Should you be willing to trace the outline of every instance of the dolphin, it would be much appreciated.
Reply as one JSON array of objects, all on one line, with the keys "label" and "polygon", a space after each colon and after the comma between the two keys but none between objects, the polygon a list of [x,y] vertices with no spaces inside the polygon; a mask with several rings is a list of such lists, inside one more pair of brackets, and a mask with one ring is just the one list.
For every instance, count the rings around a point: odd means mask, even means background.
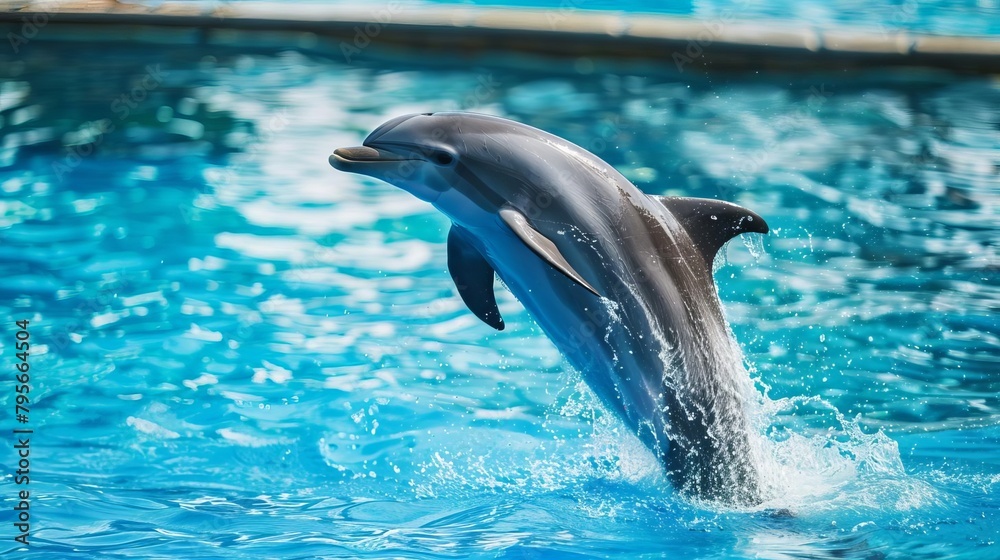
[{"label": "dolphin", "polygon": [[749,402],[759,395],[743,365],[742,356],[724,318],[712,273],[716,252],[731,238],[745,232],[768,233],[768,225],[757,213],[719,200],[645,195],[611,166],[588,151],[552,134],[508,119],[467,112],[440,112],[398,116],[377,127],[359,147],[336,148],[328,160],[335,169],[370,176],[393,184],[432,204],[453,221],[447,240],[447,266],[465,305],[486,324],[501,331],[505,326],[495,300],[494,275],[500,278],[609,410],[613,410],[662,462],[669,480],[683,496],[737,506],[755,506],[764,500],[762,436],[752,428]]}]

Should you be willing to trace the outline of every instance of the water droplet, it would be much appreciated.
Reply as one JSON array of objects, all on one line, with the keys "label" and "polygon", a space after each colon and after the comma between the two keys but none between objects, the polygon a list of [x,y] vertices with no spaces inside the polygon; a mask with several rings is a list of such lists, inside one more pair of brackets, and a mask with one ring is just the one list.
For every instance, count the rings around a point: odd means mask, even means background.
[{"label": "water droplet", "polygon": [[755,260],[759,260],[765,253],[763,242],[763,236],[755,233],[746,233],[739,236],[741,240]]}]

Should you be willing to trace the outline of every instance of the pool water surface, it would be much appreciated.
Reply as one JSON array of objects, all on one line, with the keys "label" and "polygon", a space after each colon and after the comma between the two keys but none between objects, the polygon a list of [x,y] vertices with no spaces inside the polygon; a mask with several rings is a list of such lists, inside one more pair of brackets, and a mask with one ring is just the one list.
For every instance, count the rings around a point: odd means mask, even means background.
[{"label": "pool water surface", "polygon": [[[1000,87],[995,79],[903,70],[765,77],[758,74],[619,74],[586,63],[519,72],[488,64],[462,68],[343,63],[317,54],[35,43],[20,56],[0,55],[0,346],[5,365],[15,363],[15,320],[31,322],[31,546],[16,558],[775,558],[998,558],[1000,458],[1000,219]],[[652,455],[593,396],[508,291],[496,286],[507,329],[496,333],[464,308],[445,267],[446,218],[397,187],[330,169],[326,158],[334,147],[357,145],[372,128],[398,114],[457,109],[499,114],[549,131],[595,152],[648,193],[717,198],[742,204],[765,217],[773,232],[764,238],[731,242],[715,275],[726,315],[765,404],[760,418],[780,491],[753,512],[688,501],[674,494]],[[6,519],[13,519],[17,455],[7,440],[0,485]],[[15,404],[11,378],[0,393],[5,411]],[[13,528],[4,522],[3,552],[14,554]]]}]

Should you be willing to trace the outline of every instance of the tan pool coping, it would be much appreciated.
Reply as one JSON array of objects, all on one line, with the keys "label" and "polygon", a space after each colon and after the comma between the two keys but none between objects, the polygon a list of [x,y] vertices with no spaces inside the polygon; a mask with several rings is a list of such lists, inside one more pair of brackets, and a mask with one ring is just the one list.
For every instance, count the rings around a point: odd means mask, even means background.
[{"label": "tan pool coping", "polygon": [[164,43],[253,44],[276,47],[318,47],[348,59],[375,44],[378,50],[437,50],[464,57],[483,51],[643,61],[683,70],[694,67],[730,70],[862,69],[883,66],[914,66],[980,73],[1000,73],[1000,37],[921,35],[903,31],[865,32],[792,27],[778,23],[738,21],[738,17],[703,20],[664,15],[578,10],[567,0],[565,7],[550,9],[513,9],[439,5],[412,7],[395,2],[373,3],[369,8],[242,2],[212,6],[198,3],[168,2],[155,7],[109,1],[0,1],[0,27],[12,49],[31,40],[80,41],[90,39]]}]

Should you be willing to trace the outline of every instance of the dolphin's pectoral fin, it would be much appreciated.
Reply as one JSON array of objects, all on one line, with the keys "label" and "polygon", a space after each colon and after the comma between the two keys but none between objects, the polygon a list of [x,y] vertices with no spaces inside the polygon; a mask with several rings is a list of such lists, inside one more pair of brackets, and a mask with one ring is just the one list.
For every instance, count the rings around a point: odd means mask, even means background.
[{"label": "dolphin's pectoral fin", "polygon": [[723,245],[738,234],[750,232],[761,233],[768,233],[769,229],[764,219],[754,212],[732,203],[711,199],[650,196],[663,204],[683,225],[709,265],[713,263],[716,254]]},{"label": "dolphin's pectoral fin", "polygon": [[478,250],[463,237],[460,229],[456,225],[450,230],[447,242],[447,252],[448,268],[462,299],[470,310],[486,324],[498,330],[503,330],[505,326],[497,306],[494,289],[494,269]]},{"label": "dolphin's pectoral fin", "polygon": [[500,209],[499,214],[504,223],[514,232],[516,236],[536,254],[564,275],[599,297],[601,296],[567,261],[552,241],[532,227],[523,214],[514,208],[508,206]]}]

